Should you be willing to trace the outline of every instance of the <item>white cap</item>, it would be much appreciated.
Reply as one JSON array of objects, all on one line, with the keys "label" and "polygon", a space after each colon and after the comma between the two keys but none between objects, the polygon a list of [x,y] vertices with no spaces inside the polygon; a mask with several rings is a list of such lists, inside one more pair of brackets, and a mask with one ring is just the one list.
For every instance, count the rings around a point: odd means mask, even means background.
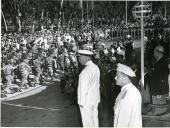
[{"label": "white cap", "polygon": [[117,71],[119,71],[131,77],[135,77],[137,75],[135,73],[130,67],[120,63],[118,63],[117,66]]},{"label": "white cap", "polygon": [[127,38],[130,38],[132,36],[128,35],[127,34]]},{"label": "white cap", "polygon": [[88,50],[78,50],[78,53],[81,55],[85,55],[89,56],[93,55],[93,52],[92,52]]},{"label": "white cap", "polygon": [[84,44],[83,46],[83,50],[88,50],[93,48],[93,46],[89,44]]},{"label": "white cap", "polygon": [[91,49],[94,47],[92,46],[86,46]]},{"label": "white cap", "polygon": [[70,55],[73,55],[73,52],[69,52]]},{"label": "white cap", "polygon": [[105,46],[105,44],[103,43],[100,45]]}]

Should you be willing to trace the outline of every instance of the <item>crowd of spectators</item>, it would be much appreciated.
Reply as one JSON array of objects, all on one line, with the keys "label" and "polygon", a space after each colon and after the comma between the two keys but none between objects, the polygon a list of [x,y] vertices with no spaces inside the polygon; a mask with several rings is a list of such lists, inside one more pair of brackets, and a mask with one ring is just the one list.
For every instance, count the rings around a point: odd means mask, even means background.
[{"label": "crowd of spectators", "polygon": [[[67,28],[59,30],[42,29],[42,31],[37,31],[33,33],[3,33],[1,36],[1,52],[2,50],[1,67],[2,67],[1,72],[2,79],[1,86],[1,94],[5,95],[9,93],[14,93],[42,83],[46,78],[53,80],[58,71],[62,71],[61,82],[61,91],[69,95],[75,102],[76,98],[76,92],[78,76],[82,68],[77,60],[76,54],[78,49],[86,49],[91,50],[94,54],[93,60],[99,67],[101,71],[101,93],[103,97],[107,99],[108,103],[113,103],[111,97],[117,98],[116,97],[120,90],[120,88],[116,86],[110,86],[115,83],[114,77],[115,75],[115,67],[117,63],[123,63],[130,66],[136,73],[137,79],[134,80],[136,86],[140,88],[139,84],[140,78],[140,59],[134,47],[132,37],[134,35],[128,35],[129,33],[122,34],[123,40],[117,38],[113,41],[112,45],[108,47],[104,42],[107,40],[113,39],[118,34],[114,34],[112,30],[112,26],[117,27],[121,27],[121,25],[117,26],[111,25],[102,25],[102,27],[95,27],[89,24],[87,25],[83,25],[82,29],[72,28]],[[153,52],[154,48],[158,45],[163,45],[165,49],[165,57],[168,58],[169,56],[169,48],[169,38],[165,35],[169,33],[164,33],[157,32],[152,38],[148,37],[148,41],[146,43],[146,47],[145,52],[146,58],[145,63],[146,69],[149,69],[152,64],[153,66]],[[114,93],[111,91],[115,91]]]},{"label": "crowd of spectators", "polygon": [[[2,72],[1,71],[2,77],[2,83],[1,87],[2,89],[2,93],[13,93],[16,91],[22,91],[22,89],[26,89],[30,86],[36,86],[36,84],[40,84],[47,76],[52,79],[58,69],[64,72],[64,77],[61,77],[66,80],[67,74],[70,69],[75,73],[78,68],[78,64],[76,56],[77,49],[81,49],[86,48],[93,50],[97,54],[99,50],[105,53],[107,57],[109,53],[107,49],[101,41],[102,40],[110,37],[110,35],[104,33],[100,34],[101,30],[99,28],[94,34],[91,29],[86,29],[80,32],[75,29],[71,29],[73,30],[68,30],[64,32],[60,31],[48,30],[38,31],[34,33],[19,33],[21,34],[13,33],[5,33],[1,35],[1,46],[2,56],[1,60]],[[121,51],[122,47],[120,47],[117,49],[118,45],[116,45],[111,49],[113,55],[116,50],[125,58],[125,51],[123,52]],[[83,44],[90,44],[90,46],[86,46]],[[99,49],[96,52],[95,49]],[[96,37],[94,40],[94,36]]]}]

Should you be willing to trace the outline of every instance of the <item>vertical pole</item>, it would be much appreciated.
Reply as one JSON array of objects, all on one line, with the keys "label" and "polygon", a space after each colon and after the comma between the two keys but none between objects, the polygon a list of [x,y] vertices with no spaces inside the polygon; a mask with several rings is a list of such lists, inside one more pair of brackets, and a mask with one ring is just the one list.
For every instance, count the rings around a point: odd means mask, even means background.
[{"label": "vertical pole", "polygon": [[127,0],[126,1],[126,26],[127,24]]},{"label": "vertical pole", "polygon": [[88,22],[88,0],[86,1],[87,3],[87,24]]},{"label": "vertical pole", "polygon": [[35,30],[35,26],[33,21],[32,32],[33,34]]},{"label": "vertical pole", "polygon": [[151,10],[151,16],[153,13],[153,5],[151,1],[151,8],[152,12]]},{"label": "vertical pole", "polygon": [[166,12],[167,14],[166,5],[166,0],[165,3],[165,13],[164,16],[166,20]]},{"label": "vertical pole", "polygon": [[144,85],[144,26],[143,13],[143,1],[141,1],[141,6],[142,4],[141,11],[141,80],[143,87]]},{"label": "vertical pole", "polygon": [[81,11],[82,9],[82,27],[83,25],[83,14],[84,16],[83,7],[83,0],[81,0],[82,4],[81,7],[82,5]]},{"label": "vertical pole", "polygon": [[64,10],[63,12],[63,25],[65,25],[65,21],[64,14]]},{"label": "vertical pole", "polygon": [[92,14],[93,20],[92,18],[93,22],[93,30],[94,28],[94,1],[92,0]]},{"label": "vertical pole", "polygon": [[44,10],[42,9],[41,18],[42,20],[41,27],[42,32],[44,28]]},{"label": "vertical pole", "polygon": [[63,24],[64,20],[63,22],[64,18],[64,14],[63,7],[64,0],[61,0],[61,4],[60,2],[61,6],[60,11],[59,24],[60,25],[58,25],[60,30],[63,29]]},{"label": "vertical pole", "polygon": [[1,8],[1,12],[4,22],[6,32],[7,31],[8,31],[7,23],[6,22],[4,14]]},{"label": "vertical pole", "polygon": [[92,24],[93,30],[92,28],[93,32],[93,35],[94,37],[93,36],[94,40],[92,41],[93,45],[93,54],[94,52],[94,45],[95,37],[94,24],[94,1],[92,0],[92,20],[93,26]]}]

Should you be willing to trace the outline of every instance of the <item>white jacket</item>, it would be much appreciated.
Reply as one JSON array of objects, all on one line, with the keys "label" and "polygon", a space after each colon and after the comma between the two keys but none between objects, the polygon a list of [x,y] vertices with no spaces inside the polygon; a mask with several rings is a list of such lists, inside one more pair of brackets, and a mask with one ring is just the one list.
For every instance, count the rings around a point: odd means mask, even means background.
[{"label": "white jacket", "polygon": [[78,91],[78,104],[84,106],[90,106],[97,105],[100,101],[100,73],[99,69],[92,61],[88,61],[86,64],[86,66],[82,71],[79,76]]},{"label": "white jacket", "polygon": [[141,106],[141,95],[137,88],[131,83],[128,84],[122,87],[121,91],[118,96],[116,100],[116,102],[114,108],[114,127],[142,127],[142,123]]}]

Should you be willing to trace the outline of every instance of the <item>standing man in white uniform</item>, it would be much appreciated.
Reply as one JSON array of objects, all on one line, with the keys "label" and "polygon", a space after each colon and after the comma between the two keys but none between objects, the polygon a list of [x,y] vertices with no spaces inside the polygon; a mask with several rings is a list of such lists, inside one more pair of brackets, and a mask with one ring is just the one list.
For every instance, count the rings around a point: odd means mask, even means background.
[{"label": "standing man in white uniform", "polygon": [[120,86],[121,86],[121,91],[116,99],[115,105],[114,108],[114,127],[142,127],[142,123],[141,106],[141,95],[137,88],[131,83],[131,78],[136,76],[134,71],[129,67],[125,65],[118,63],[117,68],[117,73],[115,78],[116,80],[116,84]]},{"label": "standing man in white uniform", "polygon": [[98,114],[98,105],[100,101],[100,71],[97,65],[96,65],[92,62],[91,57],[93,54],[91,51],[87,50],[80,50],[78,51],[79,55],[79,58],[78,56],[79,62],[83,65],[85,65],[85,67],[81,72],[79,76],[78,89],[78,102],[81,114],[83,127],[99,127]]}]

